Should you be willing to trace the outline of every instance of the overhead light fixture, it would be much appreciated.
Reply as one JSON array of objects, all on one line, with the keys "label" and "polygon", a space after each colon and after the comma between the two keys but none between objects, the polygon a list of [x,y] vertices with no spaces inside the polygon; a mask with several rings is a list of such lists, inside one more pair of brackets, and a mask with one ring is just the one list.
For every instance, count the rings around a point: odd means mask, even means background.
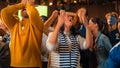
[{"label": "overhead light fixture", "polygon": [[51,2],[50,1],[49,6],[53,5],[53,2]]},{"label": "overhead light fixture", "polygon": [[68,0],[64,0],[64,2],[68,2]]},{"label": "overhead light fixture", "polygon": [[76,2],[78,1],[74,0],[73,3],[78,3]]}]

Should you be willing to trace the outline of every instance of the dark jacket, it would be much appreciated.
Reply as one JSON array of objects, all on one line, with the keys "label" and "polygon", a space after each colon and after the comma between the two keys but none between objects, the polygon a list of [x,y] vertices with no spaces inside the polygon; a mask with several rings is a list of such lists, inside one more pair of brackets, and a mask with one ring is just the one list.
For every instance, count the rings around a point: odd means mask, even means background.
[{"label": "dark jacket", "polygon": [[9,43],[0,42],[0,68],[10,68],[10,56]]}]

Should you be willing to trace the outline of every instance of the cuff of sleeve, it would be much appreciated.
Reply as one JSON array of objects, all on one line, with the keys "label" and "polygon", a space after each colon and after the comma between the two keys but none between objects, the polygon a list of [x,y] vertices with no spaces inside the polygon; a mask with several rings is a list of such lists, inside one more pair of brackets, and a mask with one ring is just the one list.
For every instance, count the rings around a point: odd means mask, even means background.
[{"label": "cuff of sleeve", "polygon": [[86,42],[83,42],[83,49],[86,49]]},{"label": "cuff of sleeve", "polygon": [[46,48],[50,51],[53,51],[54,50],[54,46],[56,46],[50,43],[48,41],[46,45],[48,47]]}]

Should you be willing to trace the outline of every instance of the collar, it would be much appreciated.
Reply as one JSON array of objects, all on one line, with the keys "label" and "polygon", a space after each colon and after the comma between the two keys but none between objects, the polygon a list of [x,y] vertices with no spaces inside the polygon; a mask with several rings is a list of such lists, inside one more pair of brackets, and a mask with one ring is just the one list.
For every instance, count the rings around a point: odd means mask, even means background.
[{"label": "collar", "polygon": [[70,32],[64,32],[65,35],[69,36],[70,34]]},{"label": "collar", "polygon": [[101,34],[100,30],[97,36],[95,41],[97,42],[100,37],[102,33]]}]

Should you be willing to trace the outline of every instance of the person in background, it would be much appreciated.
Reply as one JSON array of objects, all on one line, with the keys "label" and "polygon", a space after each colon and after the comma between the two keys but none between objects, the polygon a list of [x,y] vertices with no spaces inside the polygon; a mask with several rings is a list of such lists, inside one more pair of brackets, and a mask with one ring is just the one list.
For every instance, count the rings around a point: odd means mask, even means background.
[{"label": "person in background", "polygon": [[119,59],[120,55],[120,42],[118,42],[110,51],[108,59],[108,68],[119,68],[120,66],[120,57]]},{"label": "person in background", "polygon": [[120,35],[120,16],[119,14],[118,21],[118,31]]},{"label": "person in background", "polygon": [[52,31],[52,30],[48,28],[52,26],[50,25],[53,24],[55,20],[56,20],[58,15],[58,11],[56,10],[55,9],[52,13],[52,15],[48,18],[45,16],[41,16],[43,23],[44,21],[44,28],[45,26],[44,31],[42,38],[42,48],[41,46],[42,50],[41,48],[42,61],[42,68],[47,68],[48,61],[48,57],[49,53],[47,48],[46,45],[46,41],[48,37],[48,33]]},{"label": "person in background", "polygon": [[78,10],[75,15],[74,18],[74,24],[73,24],[76,29],[77,33],[83,37],[87,36],[86,35],[86,29],[83,22],[80,22],[80,17],[79,19],[81,11],[82,13],[85,12],[87,13],[85,14],[88,20],[88,13],[86,9],[87,8],[81,8],[79,9]]},{"label": "person in background", "polygon": [[55,24],[56,18],[57,20],[58,14],[59,12],[56,10],[55,9],[52,13],[52,15],[48,18],[49,19],[45,21],[44,25],[45,27],[44,28],[44,32],[47,36],[48,34],[48,33],[54,30],[54,28],[52,29],[51,25]]},{"label": "person in background", "polygon": [[118,21],[118,14],[115,12],[109,12],[111,13],[107,13],[105,16],[107,20],[107,23],[109,27],[108,30],[109,28],[109,38],[112,45],[113,46],[119,42],[120,41],[120,37],[118,27],[118,23],[117,25]]},{"label": "person in background", "polygon": [[[89,29],[88,24],[86,24],[86,35],[86,39],[85,39],[79,35],[76,36],[72,31],[73,21],[73,16],[72,16],[68,14],[63,10],[62,11],[61,9],[60,14],[58,17],[58,22],[53,32],[49,33],[48,38],[46,42],[46,45],[51,54],[50,57],[50,67],[55,68],[65,68],[63,67],[70,68],[81,68],[80,63],[80,56],[79,49],[86,49],[90,47],[91,47],[92,43],[92,39],[91,41],[92,38],[91,33]],[[85,21],[83,22],[87,23],[86,18],[85,20],[85,16],[84,14],[80,17],[82,18],[81,21]]]},{"label": "person in background", "polygon": [[2,38],[2,42],[9,43],[10,41],[10,34],[8,29],[5,24],[5,22],[4,24],[1,18],[0,19],[0,29],[4,31],[5,33],[3,37]]},{"label": "person in background", "polygon": [[[38,12],[35,8],[34,4],[34,0],[22,0],[21,3],[16,4],[14,5],[10,5],[3,9],[2,9],[1,13],[1,17],[4,22],[7,26],[10,32],[11,37],[10,44],[11,61],[10,67],[11,66],[13,68],[29,68],[27,67],[32,68],[40,68],[38,67],[42,68],[41,53],[41,46],[43,30],[44,26],[42,21],[39,16]],[[22,10],[21,13],[22,17],[22,21],[21,21],[17,18],[14,16],[17,11],[21,9]]]},{"label": "person in background", "polygon": [[93,45],[93,49],[95,52],[98,64],[97,68],[107,68],[108,67],[107,62],[108,64],[108,58],[109,52],[112,47],[111,43],[110,42],[108,37],[101,32],[102,31],[103,31],[104,26],[103,22],[104,23],[101,19],[97,17],[92,17],[94,18],[91,18],[89,22],[89,26],[92,32],[94,40]]},{"label": "person in background", "polygon": [[[120,40],[110,51],[109,55],[108,64],[108,68],[119,68],[120,66],[120,57],[119,59],[120,55]],[[120,16],[119,14],[118,21],[118,25],[119,35],[120,33]]]},{"label": "person in background", "polygon": [[118,24],[117,25],[119,34],[118,32],[118,38],[120,35],[120,16],[119,14],[118,20]]},{"label": "person in background", "polygon": [[10,51],[9,46],[10,36],[9,31],[1,19],[1,16],[0,19],[0,29],[4,31],[5,33],[2,37],[1,35],[0,44],[0,68],[10,68]]},{"label": "person in background", "polygon": [[[48,56],[48,50],[47,50],[45,42],[47,38],[47,35],[43,33],[42,38],[42,42],[41,49],[42,47],[41,52],[42,57],[41,55],[42,61],[42,68],[47,68]],[[40,16],[43,22],[45,22],[48,18],[48,17],[41,15],[43,16]]]},{"label": "person in background", "polygon": [[[88,13],[86,9],[87,8],[82,8],[78,9],[78,10],[75,15],[74,18],[74,24],[73,24],[76,31],[75,30],[76,34],[77,34],[85,38],[86,34],[86,30],[85,26],[83,22],[80,22],[80,15],[81,11],[82,13],[86,12],[86,14],[85,14],[88,20]],[[81,58],[80,62],[82,67],[83,68],[88,68],[89,66],[89,52],[90,54],[89,50],[80,50]]]}]

